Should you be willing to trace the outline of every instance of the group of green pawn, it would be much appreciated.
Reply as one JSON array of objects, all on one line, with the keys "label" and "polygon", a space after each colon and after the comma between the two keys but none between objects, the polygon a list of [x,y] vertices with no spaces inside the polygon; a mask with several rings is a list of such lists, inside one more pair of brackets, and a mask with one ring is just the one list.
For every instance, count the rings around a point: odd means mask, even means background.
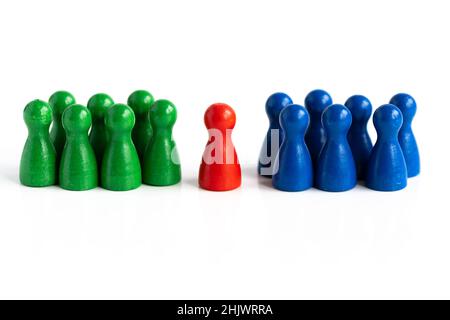
[{"label": "group of green pawn", "polygon": [[178,183],[181,179],[181,171],[176,144],[172,137],[172,130],[177,118],[177,112],[174,104],[167,100],[154,100],[153,96],[145,90],[137,90],[129,96],[127,104],[114,103],[112,97],[102,93],[92,96],[87,103],[87,107],[76,103],[74,96],[67,91],[59,91],[53,94],[48,101],[34,100],[25,107],[23,114],[25,123],[28,128],[28,137],[23,150],[20,166],[20,180],[23,185],[34,187],[42,187],[58,184],[63,189],[79,191],[92,189],[98,186],[109,190],[124,191],[138,188],[142,183],[157,186],[166,186]]}]

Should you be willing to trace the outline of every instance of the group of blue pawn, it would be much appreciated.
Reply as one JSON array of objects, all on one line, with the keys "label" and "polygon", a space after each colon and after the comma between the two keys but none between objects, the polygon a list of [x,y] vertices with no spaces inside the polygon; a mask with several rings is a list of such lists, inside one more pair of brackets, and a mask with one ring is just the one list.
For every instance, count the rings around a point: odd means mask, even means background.
[{"label": "group of blue pawn", "polygon": [[270,124],[259,158],[258,172],[262,176],[271,177],[273,188],[285,191],[301,191],[314,187],[324,191],[335,192],[347,191],[355,187],[360,180],[369,188],[378,191],[397,191],[406,187],[408,178],[416,176],[420,173],[420,163],[418,147],[411,127],[411,123],[416,112],[416,102],[410,95],[403,93],[395,95],[390,102],[377,108],[373,115],[373,121],[377,134],[377,142],[373,145],[366,126],[372,114],[372,106],[370,100],[361,95],[354,95],[343,104],[333,104],[331,96],[325,90],[314,90],[308,94],[305,100],[305,107],[295,104],[289,96],[283,93],[276,93],[270,96],[266,103],[266,111]]}]

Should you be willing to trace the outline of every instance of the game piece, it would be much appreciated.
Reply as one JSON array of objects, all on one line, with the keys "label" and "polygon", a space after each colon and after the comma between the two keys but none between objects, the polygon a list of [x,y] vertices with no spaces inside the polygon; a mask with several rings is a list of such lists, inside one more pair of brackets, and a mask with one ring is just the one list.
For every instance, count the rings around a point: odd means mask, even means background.
[{"label": "game piece", "polygon": [[401,110],[403,117],[403,124],[399,132],[398,139],[404,155],[408,172],[408,177],[413,177],[419,175],[420,171],[420,158],[417,143],[413,132],[411,126],[412,121],[416,113],[417,106],[413,97],[407,94],[401,93],[394,96],[390,101],[390,103],[397,106]]},{"label": "game piece", "polygon": [[132,132],[132,138],[138,153],[142,166],[143,164],[143,160],[146,149],[152,137],[152,128],[149,116],[149,111],[154,102],[154,97],[147,91],[143,90],[139,90],[134,92],[129,96],[128,100],[128,104],[133,110],[135,114],[136,118],[136,122]]},{"label": "game piece", "polygon": [[61,188],[76,191],[88,190],[97,187],[98,183],[98,172],[95,154],[88,138],[88,131],[92,123],[91,115],[87,107],[77,104],[73,104],[64,111],[62,117],[62,124],[66,134],[66,142],[62,153],[59,171],[59,181]]},{"label": "game piece", "polygon": [[326,108],[322,116],[322,122],[326,135],[326,141],[318,157],[317,164],[317,169],[315,173],[315,186],[321,190],[335,192],[345,191],[354,188],[357,182],[356,168],[352,152],[347,140],[347,134],[352,122],[352,113],[344,106],[337,103]]},{"label": "game piece", "polygon": [[307,111],[303,106],[292,104],[282,110],[279,117],[280,125],[284,132],[284,139],[275,162],[275,168],[272,183],[275,188],[284,191],[301,191],[311,188],[313,184],[313,170],[312,161],[307,147],[305,143],[304,138],[309,122],[309,115]]},{"label": "game piece", "polygon": [[107,137],[104,118],[106,111],[115,103],[109,95],[102,93],[98,93],[100,94],[96,94],[89,99],[87,106],[91,114],[92,118],[92,126],[91,130],[89,134],[89,139],[95,153],[98,169],[99,176],[101,176],[101,168],[102,160],[106,144],[107,144]]},{"label": "game piece", "polygon": [[269,127],[260,152],[258,167],[258,172],[261,176],[272,177],[274,166],[274,162],[283,139],[284,135],[279,123],[279,115],[282,109],[293,103],[291,99],[287,94],[279,92],[271,95],[268,99],[265,106],[266,113],[269,119]]},{"label": "game piece", "polygon": [[357,171],[357,176],[359,180],[364,180],[366,175],[367,165],[373,145],[367,129],[367,124],[372,112],[372,106],[369,100],[365,97],[361,95],[354,95],[346,101],[345,105],[350,111],[352,115],[352,123],[347,136],[349,144],[351,148],[355,162]]},{"label": "game piece", "polygon": [[305,106],[309,113],[310,117],[310,124],[305,136],[305,141],[308,147],[313,163],[314,167],[316,166],[316,162],[319,154],[326,140],[326,136],[321,120],[322,114],[325,109],[333,103],[330,95],[326,91],[322,90],[314,90],[308,94],[305,100]]},{"label": "game piece", "polygon": [[210,106],[206,111],[204,117],[204,122],[209,134],[209,139],[202,157],[202,161],[199,172],[199,186],[204,189],[214,191],[226,191],[238,188],[241,184],[241,169],[235,148],[231,138],[231,134],[236,122],[236,115],[233,109],[229,105],[222,103],[217,103]]},{"label": "game piece", "polygon": [[406,187],[407,183],[407,168],[401,147],[398,141],[398,133],[402,125],[403,119],[401,111],[395,106],[391,104],[387,104],[380,107],[376,110],[373,116],[373,122],[377,132],[377,140],[372,150],[367,169],[366,186],[371,189],[379,191],[393,191],[400,190]]},{"label": "game piece", "polygon": [[49,136],[49,128],[52,121],[52,110],[48,103],[40,100],[35,100],[27,104],[23,112],[23,117],[28,130],[28,136],[22,152],[20,167],[20,182],[24,185],[32,187],[41,187],[53,185],[56,181],[56,152]]},{"label": "game piece", "polygon": [[50,133],[50,138],[55,148],[56,152],[56,159],[57,171],[58,171],[59,165],[66,140],[66,134],[62,125],[62,115],[66,108],[76,103],[74,96],[70,93],[66,91],[56,91],[49,99],[49,104],[52,109],[53,113],[53,122]]},{"label": "game piece", "polygon": [[125,191],[137,188],[141,185],[142,181],[141,168],[137,151],[132,141],[131,132],[135,123],[135,116],[133,110],[128,106],[124,104],[115,104],[107,110],[105,114],[105,124],[108,139],[103,158],[101,169],[101,186],[106,189],[116,191]]},{"label": "game piece", "polygon": [[181,182],[181,168],[178,153],[175,142],[172,137],[172,130],[177,118],[177,111],[175,105],[171,102],[167,100],[157,100],[151,107],[149,112],[151,124],[153,131],[153,135],[144,155],[143,180],[144,184],[159,186],[168,186]]}]

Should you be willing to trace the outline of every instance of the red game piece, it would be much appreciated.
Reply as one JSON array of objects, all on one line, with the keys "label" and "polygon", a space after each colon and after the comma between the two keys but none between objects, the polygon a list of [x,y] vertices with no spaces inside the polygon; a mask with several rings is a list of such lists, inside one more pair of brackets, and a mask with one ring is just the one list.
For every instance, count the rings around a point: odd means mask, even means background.
[{"label": "red game piece", "polygon": [[236,116],[234,110],[226,104],[222,103],[217,103],[210,106],[205,112],[204,121],[209,133],[209,139],[203,155],[199,173],[199,184],[201,188],[213,191],[225,191],[237,188],[241,185],[241,169],[235,149],[231,139],[231,134],[236,122]]}]

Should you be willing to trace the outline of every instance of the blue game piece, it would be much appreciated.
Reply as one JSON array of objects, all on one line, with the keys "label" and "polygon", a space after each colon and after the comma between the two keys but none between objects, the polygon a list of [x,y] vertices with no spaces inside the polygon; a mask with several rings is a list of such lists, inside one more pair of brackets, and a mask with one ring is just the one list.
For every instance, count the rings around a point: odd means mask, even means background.
[{"label": "blue game piece", "polygon": [[353,188],[357,182],[357,177],[355,164],[351,149],[347,140],[347,134],[352,122],[352,117],[351,113],[345,106],[338,104],[330,105],[323,113],[322,118],[322,123],[327,137],[326,142],[319,155],[317,162],[315,177],[315,183],[316,187],[322,190],[336,192],[345,191]]},{"label": "blue game piece", "polygon": [[322,125],[321,120],[322,114],[325,109],[333,103],[330,95],[326,91],[322,90],[314,90],[309,93],[306,97],[305,102],[305,106],[308,111],[310,115],[311,120],[310,125],[305,136],[305,140],[311,155],[312,160],[315,167],[315,165],[319,154],[326,140],[326,135]]},{"label": "blue game piece", "polygon": [[373,145],[367,130],[367,124],[372,112],[372,106],[369,100],[365,97],[361,95],[354,95],[346,101],[345,105],[350,111],[352,115],[352,123],[347,136],[349,144],[350,145],[355,162],[357,171],[357,176],[359,180],[364,180],[366,175],[367,165]]},{"label": "blue game piece", "polygon": [[282,109],[293,103],[291,98],[287,94],[279,92],[271,95],[268,99],[265,106],[266,113],[269,119],[269,127],[260,152],[258,167],[258,173],[263,176],[272,177],[275,159],[278,153],[279,147],[283,140],[284,134],[279,122],[279,116]]},{"label": "blue game piece", "polygon": [[395,191],[405,188],[407,184],[407,168],[401,147],[398,140],[398,133],[402,125],[403,119],[401,111],[395,105],[387,104],[378,108],[375,112],[373,118],[373,122],[378,135],[376,143],[372,150],[367,169],[366,184],[368,188],[379,191]]},{"label": "blue game piece", "polygon": [[420,172],[420,160],[418,148],[414,134],[411,127],[411,124],[416,112],[417,107],[414,98],[407,94],[401,93],[394,96],[390,101],[390,103],[396,106],[401,110],[403,117],[403,124],[399,132],[398,139],[404,155],[407,167],[408,177],[412,177],[417,176]]},{"label": "blue game piece", "polygon": [[309,123],[309,115],[307,111],[303,106],[292,104],[280,112],[280,124],[284,132],[285,137],[282,143],[277,157],[275,161],[275,168],[272,183],[275,188],[284,191],[301,191],[312,187],[313,181],[313,170],[311,158],[307,147],[304,140],[305,133]]}]

